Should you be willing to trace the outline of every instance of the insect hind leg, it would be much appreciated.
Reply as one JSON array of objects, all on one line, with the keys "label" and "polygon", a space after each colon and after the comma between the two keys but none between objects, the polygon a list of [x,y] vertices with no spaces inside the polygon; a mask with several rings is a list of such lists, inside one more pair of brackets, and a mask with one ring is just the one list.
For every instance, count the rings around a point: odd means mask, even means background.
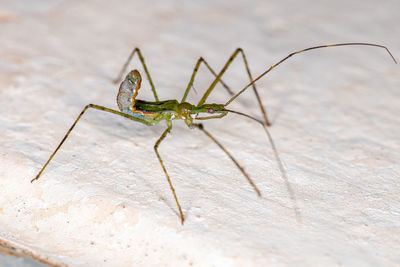
[{"label": "insect hind leg", "polygon": [[111,113],[122,116],[135,121],[143,123],[147,125],[151,125],[151,122],[126,114],[116,110],[111,109],[106,107],[93,104],[87,104],[83,109],[65,135],[59,144],[51,155],[46,162],[36,177],[31,180],[31,183],[39,179],[41,175],[54,156],[68,137],[78,122],[87,110],[87,109],[91,108]]},{"label": "insect hind leg", "polygon": [[124,64],[118,75],[113,81],[114,84],[116,84],[120,82],[124,73],[125,73],[129,65],[129,64],[133,58],[133,56],[137,53],[138,56],[141,63],[143,67],[150,84],[154,96],[156,101],[159,102],[159,99],[153,82],[149,72],[143,56],[139,48],[137,47],[135,47],[130,54]]},{"label": "insect hind leg", "polygon": [[[201,63],[203,63],[207,68],[213,75],[215,77],[217,77],[217,74],[215,72],[208,63],[203,57],[200,57],[195,65],[195,66],[192,73],[191,79],[190,79],[186,89],[183,97],[181,101],[181,103],[186,101],[187,96],[193,85],[195,77],[196,76]],[[228,85],[226,85],[222,79],[219,79],[219,81],[224,88],[226,89],[229,94],[233,96],[234,94],[233,92]]]}]

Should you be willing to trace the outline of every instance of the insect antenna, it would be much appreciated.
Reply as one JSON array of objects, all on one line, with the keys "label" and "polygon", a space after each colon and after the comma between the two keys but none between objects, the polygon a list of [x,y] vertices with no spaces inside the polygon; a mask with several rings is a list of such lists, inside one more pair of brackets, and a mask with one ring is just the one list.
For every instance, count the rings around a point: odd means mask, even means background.
[{"label": "insect antenna", "polygon": [[323,45],[307,48],[299,51],[293,52],[288,55],[273,65],[271,66],[264,72],[252,81],[225,103],[224,106],[227,106],[248,88],[253,85],[257,81],[273,69],[291,57],[297,54],[299,54],[307,51],[316,49],[332,47],[345,46],[370,46],[377,47],[385,49],[395,63],[397,64],[396,60],[390,51],[386,46],[376,44],[366,43],[339,43],[337,44]]},{"label": "insect antenna", "polygon": [[296,218],[298,222],[301,222],[301,216],[294,191],[291,186],[287,175],[286,169],[285,169],[277,149],[272,137],[272,136],[269,131],[267,125],[264,124],[264,122],[250,115],[240,112],[232,110],[226,109],[224,109],[225,111],[243,116],[248,118],[262,125],[267,136],[272,149],[280,171],[291,200],[295,212]]}]

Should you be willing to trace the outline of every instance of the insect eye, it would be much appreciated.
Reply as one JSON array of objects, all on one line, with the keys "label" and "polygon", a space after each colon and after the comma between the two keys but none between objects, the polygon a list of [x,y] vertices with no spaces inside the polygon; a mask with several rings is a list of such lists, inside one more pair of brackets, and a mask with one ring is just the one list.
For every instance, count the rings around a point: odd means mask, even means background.
[{"label": "insect eye", "polygon": [[208,108],[208,113],[212,114],[213,113],[216,111],[212,108]]}]

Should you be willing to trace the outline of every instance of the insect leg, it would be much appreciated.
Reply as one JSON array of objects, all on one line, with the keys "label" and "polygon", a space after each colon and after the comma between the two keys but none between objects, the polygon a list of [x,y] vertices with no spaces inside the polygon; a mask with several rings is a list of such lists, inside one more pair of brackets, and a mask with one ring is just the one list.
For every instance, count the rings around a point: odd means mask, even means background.
[{"label": "insect leg", "polygon": [[225,116],[226,114],[227,113],[222,113],[218,115],[207,116],[203,117],[197,117],[194,119],[199,120],[205,120],[212,119],[221,118]]},{"label": "insect leg", "polygon": [[[190,80],[186,89],[183,97],[181,101],[181,103],[186,101],[187,96],[190,90],[191,89],[196,75],[201,63],[203,63],[214,76],[217,77],[217,75],[215,72],[209,65],[205,60],[203,57],[200,57],[197,62],[195,66]],[[219,80],[219,81],[222,85],[228,92],[232,97],[234,94],[232,90],[224,83],[222,79]]]},{"label": "insect leg", "polygon": [[165,167],[162,159],[160,155],[159,156],[158,148],[159,144],[163,141],[167,134],[171,131],[172,125],[172,123],[167,121],[168,127],[162,134],[155,144],[154,147],[155,152],[163,170],[172,192],[178,208],[180,217],[181,219],[181,223],[183,226],[184,220],[184,216],[179,202],[170,178]]},{"label": "insect leg", "polygon": [[281,174],[282,179],[283,179],[293,205],[294,211],[298,222],[301,222],[301,216],[296,197],[288,178],[288,176],[275,144],[275,143],[269,130],[268,131],[268,126],[262,121],[257,119],[254,117],[244,113],[232,110],[230,110],[226,109],[226,111],[246,117],[260,124],[263,128],[267,136],[267,137],[272,149]]},{"label": "insect leg", "polygon": [[205,134],[222,150],[233,162],[246,178],[247,180],[256,192],[259,197],[261,197],[261,193],[260,191],[249,176],[245,171],[244,169],[238,162],[230,153],[220,142],[216,140],[214,136],[209,133],[209,132],[205,130],[202,124],[191,124],[201,130],[204,134]]},{"label": "insect leg", "polygon": [[[251,82],[253,80],[247,60],[247,59],[244,52],[242,48],[237,48],[228,60],[225,65],[205,93],[202,98],[199,102],[198,105],[204,104],[204,103],[209,95],[213,90],[215,87],[217,83],[233,61],[240,52],[242,56],[242,57],[247,73]],[[268,117],[259,95],[256,87],[254,83],[252,83],[252,86],[259,106],[264,119],[265,124],[269,126],[270,124]]]},{"label": "insect leg", "polygon": [[148,79],[150,84],[156,101],[157,101],[158,103],[159,99],[157,95],[156,90],[154,85],[147,67],[145,63],[144,58],[139,48],[135,47],[133,50],[130,54],[123,66],[116,79],[113,80],[113,83],[116,84],[120,82],[122,78],[122,77],[126,70],[135,53],[137,53],[140,61],[141,62]]},{"label": "insect leg", "polygon": [[39,178],[46,167],[65,141],[77,123],[81,118],[85,112],[88,108],[92,108],[116,114],[127,118],[136,121],[143,123],[147,125],[151,125],[152,124],[146,121],[115,110],[111,109],[101,106],[93,104],[87,104],[81,112],[63,138],[57,147],[51,155],[45,164],[35,178],[31,180],[31,183],[39,179]]}]

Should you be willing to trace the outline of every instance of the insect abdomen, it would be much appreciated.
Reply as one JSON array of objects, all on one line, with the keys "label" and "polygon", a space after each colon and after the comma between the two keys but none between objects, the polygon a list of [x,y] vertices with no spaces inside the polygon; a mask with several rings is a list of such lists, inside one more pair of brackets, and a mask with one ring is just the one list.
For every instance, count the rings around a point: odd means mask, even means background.
[{"label": "insect abdomen", "polygon": [[117,103],[120,110],[120,111],[125,113],[129,111],[133,112],[135,109],[135,99],[137,95],[140,88],[141,82],[141,77],[138,71],[136,70],[132,70],[126,77],[121,84],[119,90],[117,97]]}]

